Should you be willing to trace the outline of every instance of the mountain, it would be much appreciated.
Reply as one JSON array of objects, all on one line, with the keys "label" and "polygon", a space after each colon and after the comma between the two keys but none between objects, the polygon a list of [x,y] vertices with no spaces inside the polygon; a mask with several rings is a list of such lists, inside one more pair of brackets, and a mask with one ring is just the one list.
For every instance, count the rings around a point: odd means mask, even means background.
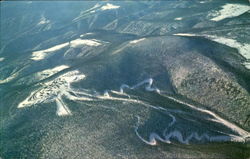
[{"label": "mountain", "polygon": [[250,158],[249,140],[250,88],[249,82],[250,78],[249,62],[250,56],[249,22],[250,12],[249,2],[245,1],[208,0],[200,1],[191,1],[173,0],[169,1],[61,1],[47,2],[43,1],[1,2],[1,23],[0,76],[1,146],[0,155],[3,159],[14,158],[219,158]]}]

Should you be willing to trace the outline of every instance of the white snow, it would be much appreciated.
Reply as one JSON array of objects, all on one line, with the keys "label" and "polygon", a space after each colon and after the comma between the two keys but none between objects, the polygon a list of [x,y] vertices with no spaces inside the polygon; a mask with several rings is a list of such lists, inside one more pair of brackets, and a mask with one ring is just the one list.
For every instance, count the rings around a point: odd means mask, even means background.
[{"label": "white snow", "polygon": [[98,46],[102,44],[97,41],[98,40],[92,39],[77,39],[70,42],[70,47],[77,48],[77,47],[81,47],[85,45],[90,46]]},{"label": "white snow", "polygon": [[240,136],[245,137],[250,135],[248,132],[235,125],[234,124],[227,121],[223,119],[214,113],[208,110],[203,109],[201,108],[195,107],[195,106],[188,103],[182,101],[170,96],[165,96],[168,98],[181,104],[187,105],[188,106],[193,109],[198,110],[198,111],[206,113],[210,115],[214,118],[212,121],[217,121],[215,122],[221,123],[229,128],[233,131],[240,135]]},{"label": "white snow", "polygon": [[17,78],[21,71],[25,69],[27,66],[26,66],[22,68],[17,71],[13,72],[11,75],[6,78],[2,80],[0,78],[0,84],[9,82],[14,79]]},{"label": "white snow", "polygon": [[[166,143],[171,143],[171,139],[177,139],[180,143],[185,144],[189,144],[190,140],[193,139],[197,140],[198,141],[202,141],[204,140],[216,142],[227,141],[239,142],[243,142],[245,141],[243,137],[232,135],[217,135],[211,136],[213,135],[208,135],[207,133],[203,133],[199,135],[197,132],[191,132],[185,139],[183,133],[178,130],[174,130],[169,132],[170,133],[166,133],[166,130],[163,134],[162,133],[163,137],[161,137],[156,133],[154,132],[150,133],[149,140],[144,139],[139,133],[138,130],[139,129],[140,117],[137,116],[138,121],[135,127],[135,132],[139,139],[140,139],[145,143],[152,146],[157,145],[157,140]],[[174,124],[176,120],[175,121],[175,117],[170,124],[166,129]]]},{"label": "white snow", "polygon": [[20,103],[18,104],[17,108],[22,108],[31,106],[37,102],[29,100],[31,97],[32,99],[32,96],[37,92],[32,92],[29,97],[24,100]]},{"label": "white snow", "polygon": [[129,88],[130,90],[130,86],[126,85],[127,84],[122,84],[120,87],[120,93],[123,93],[124,92],[124,88]]},{"label": "white snow", "polygon": [[[66,73],[54,79],[49,81],[39,85],[41,85],[41,87],[31,93],[28,97],[18,104],[17,108],[21,108],[33,106],[37,104],[45,103],[56,102],[57,106],[57,109],[56,114],[59,116],[70,115],[71,113],[70,109],[67,106],[62,99],[63,95],[69,99],[74,99],[72,100],[78,99],[78,97],[69,93],[69,92],[78,93],[72,88],[71,87],[71,83],[79,81],[85,78],[85,75],[76,70],[74,70]],[[67,68],[67,66],[63,65],[62,66],[54,67],[56,68],[50,70],[56,71],[61,70]],[[83,97],[79,97],[79,100],[87,100],[88,98]],[[47,69],[45,72],[49,72]]]},{"label": "white snow", "polygon": [[2,80],[0,80],[0,84],[6,83],[16,78],[19,74],[19,72],[17,72],[13,74],[6,78]]},{"label": "white snow", "polygon": [[65,103],[64,105],[64,103],[60,97],[55,99],[57,106],[57,110],[56,114],[59,116],[62,116],[71,115],[71,111],[70,110],[66,105]]},{"label": "white snow", "polygon": [[101,6],[98,2],[96,5],[95,3],[95,6],[83,12],[94,11],[95,11],[95,9],[99,8]]},{"label": "white snow", "polygon": [[45,57],[46,59],[47,53],[51,53],[52,52],[57,51],[69,45],[68,41],[67,43],[65,43],[57,45],[45,50],[36,51],[32,53],[32,57],[30,59],[34,60],[35,61],[39,61],[44,59]]},{"label": "white snow", "polygon": [[110,96],[108,92],[108,90],[104,91],[104,92],[103,96],[107,97],[111,97]]},{"label": "white snow", "polygon": [[212,116],[212,119],[207,119],[209,120],[220,123],[229,128],[233,131],[237,133],[239,135],[236,135],[224,133],[216,135],[211,135],[206,132],[198,134],[196,131],[191,131],[187,137],[187,132],[185,132],[175,129],[171,131],[169,131],[172,126],[177,123],[178,124],[177,120],[174,115],[173,115],[168,112],[169,110],[159,107],[154,106],[150,106],[151,108],[164,110],[172,119],[172,120],[167,126],[161,135],[159,135],[155,132],[151,132],[148,139],[144,139],[139,133],[138,131],[140,124],[140,118],[138,115],[137,118],[138,120],[135,126],[135,132],[138,137],[145,143],[153,146],[157,145],[157,141],[160,141],[166,143],[171,143],[171,140],[174,139],[178,140],[180,143],[185,144],[189,144],[190,140],[195,139],[193,140],[199,141],[218,142],[230,141],[235,142],[245,142],[245,138],[250,136],[250,134],[246,131],[227,121],[221,118],[212,112],[204,109],[198,108],[190,104],[181,101],[172,97],[168,96],[166,96],[166,97],[179,103],[184,104],[194,109],[208,114]]},{"label": "white snow", "polygon": [[182,17],[178,17],[173,20],[175,20],[179,21],[183,19]]},{"label": "white snow", "polygon": [[135,89],[145,84],[147,84],[145,87],[145,89],[146,91],[160,93],[160,91],[158,88],[154,88],[152,87],[153,81],[153,79],[151,78],[147,79],[146,79],[141,82],[140,82],[137,84],[131,87],[125,84],[122,84],[120,87],[120,93],[121,93],[125,92],[122,90],[125,88],[131,89]]},{"label": "white snow", "polygon": [[39,23],[36,25],[41,25],[50,23],[50,20],[47,19],[43,16],[42,16]]},{"label": "white snow", "polygon": [[142,39],[135,40],[128,42],[131,44],[135,44],[144,40],[146,39],[144,38],[140,38]]},{"label": "white snow", "polygon": [[181,36],[186,36],[191,37],[198,36],[196,34],[184,33],[176,33],[178,34],[174,34],[172,35]]},{"label": "white snow", "polygon": [[250,44],[248,43],[241,43],[236,41],[236,40],[228,38],[215,36],[213,35],[206,35],[206,37],[216,42],[232,47],[238,49],[239,53],[244,57],[247,59],[250,59]]},{"label": "white snow", "polygon": [[81,34],[80,36],[81,38],[85,36],[95,34],[93,33],[84,33],[86,34]]},{"label": "white snow", "polygon": [[[234,48],[236,48],[241,55],[248,61],[250,60],[250,43],[241,43],[234,39],[227,38],[223,37],[220,37],[212,35],[205,35],[205,37],[214,41],[228,46]],[[246,68],[250,69],[250,62],[244,62],[243,64]]]},{"label": "white snow", "polygon": [[246,5],[238,4],[227,4],[223,6],[222,5],[222,9],[218,11],[214,14],[210,14],[215,17],[209,20],[215,21],[219,21],[224,19],[227,18],[235,17],[240,15],[250,10],[250,6]]},{"label": "white snow", "polygon": [[0,57],[0,62],[4,61],[5,59],[6,58]]},{"label": "white snow", "polygon": [[[221,44],[223,44],[233,48],[236,48],[241,55],[248,61],[250,60],[250,43],[241,43],[234,39],[227,38],[225,37],[221,37],[213,35],[209,35],[203,34],[199,35],[197,34],[182,33],[172,34],[174,35],[181,36],[185,36],[192,37],[197,36],[204,37],[211,40]],[[243,64],[246,68],[250,69],[250,62],[244,62]]]},{"label": "white snow", "polygon": [[78,14],[80,15],[78,16],[74,19],[72,20],[75,22],[83,18],[87,15],[89,15],[89,13],[93,14],[100,9],[101,5],[97,3],[98,4],[94,4],[96,5],[91,8],[80,12],[82,13]]},{"label": "white snow", "polygon": [[57,66],[53,68],[44,70],[36,73],[35,74],[31,74],[27,76],[22,77],[18,79],[17,85],[24,84],[29,84],[27,85],[34,83],[36,83],[40,81],[50,77],[61,71],[66,69],[70,67],[66,65],[59,65],[61,66]]},{"label": "white snow", "polygon": [[250,62],[246,62],[244,63],[243,63],[247,69],[250,69]]},{"label": "white snow", "polygon": [[102,9],[100,10],[106,10],[117,9],[121,7],[119,6],[108,3],[100,8]]},{"label": "white snow", "polygon": [[73,21],[77,21],[81,19],[86,17],[86,15],[92,15],[101,11],[112,10],[120,8],[120,6],[114,5],[110,3],[108,3],[104,5],[103,6],[98,3],[95,5],[95,6],[87,10],[81,11],[80,15],[74,19],[73,20]]},{"label": "white snow", "polygon": [[[79,39],[72,40],[72,41],[57,45],[45,50],[36,51],[32,53],[32,57],[29,59],[35,60],[33,61],[37,61],[42,60],[46,58],[47,55],[48,57],[48,53],[51,53],[59,50],[65,47],[69,46],[73,48],[78,48],[86,45],[89,46],[98,46],[102,44],[97,40],[95,39],[83,39],[77,38]],[[92,33],[87,33],[88,35]],[[83,36],[85,35],[80,35]]]},{"label": "white snow", "polygon": [[65,65],[59,65],[61,66],[57,66],[51,69],[47,69],[43,71],[37,73],[37,77],[40,79],[43,79],[51,76],[65,69],[69,68],[69,66]]}]

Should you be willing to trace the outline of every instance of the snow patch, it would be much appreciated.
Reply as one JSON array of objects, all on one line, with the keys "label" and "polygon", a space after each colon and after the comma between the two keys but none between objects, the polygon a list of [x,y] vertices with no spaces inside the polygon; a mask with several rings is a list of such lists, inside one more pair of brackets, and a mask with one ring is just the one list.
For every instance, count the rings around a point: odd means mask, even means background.
[{"label": "snow patch", "polygon": [[57,66],[53,68],[43,70],[39,72],[32,74],[22,77],[17,80],[16,85],[21,85],[23,84],[28,85],[37,83],[41,81],[41,80],[45,80],[47,78],[51,77],[59,72],[60,72],[70,67],[66,65],[59,65],[61,66]]},{"label": "snow patch", "polygon": [[247,59],[250,59],[250,44],[246,43],[241,43],[236,41],[236,40],[223,37],[220,37],[212,35],[206,35],[206,37],[216,42],[232,47],[238,49],[239,53]]},{"label": "snow patch", "polygon": [[56,114],[59,116],[62,116],[71,115],[71,111],[69,109],[66,105],[65,103],[64,105],[64,103],[60,97],[55,99],[57,106],[57,110]]},{"label": "snow patch", "polygon": [[214,119],[211,120],[219,123],[221,123],[232,130],[233,131],[243,137],[243,138],[248,137],[250,136],[250,134],[246,131],[237,126],[232,123],[231,123],[228,121],[223,119],[214,113],[208,110],[207,110],[200,108],[197,107],[191,104],[187,103],[175,98],[170,96],[165,96],[168,98],[172,100],[181,104],[183,104],[195,110],[211,115]]},{"label": "snow patch", "polygon": [[235,48],[239,51],[238,52],[248,61],[243,63],[244,64],[246,68],[250,69],[250,61],[249,63],[250,57],[250,44],[248,43],[241,43],[234,39],[232,39],[224,37],[220,37],[213,35],[205,35],[207,34],[201,35],[196,34],[182,33],[179,33],[175,34],[172,35],[181,36],[196,37],[194,36],[200,37],[204,37],[211,40],[221,44],[226,45],[233,48]]},{"label": "snow patch", "polygon": [[120,93],[122,93],[125,91],[122,89],[126,88],[131,89],[135,89],[145,84],[146,84],[145,89],[146,91],[160,93],[160,90],[158,88],[154,87],[152,87],[153,83],[153,79],[151,78],[147,79],[146,79],[139,83],[131,87],[125,84],[122,84],[120,87]]},{"label": "snow patch", "polygon": [[[214,41],[231,47],[236,48],[241,55],[248,61],[250,60],[250,44],[246,43],[241,43],[236,41],[236,40],[223,37],[220,37],[211,35],[207,35],[206,37]],[[244,66],[248,69],[250,69],[250,62],[243,62]]]},{"label": "snow patch", "polygon": [[11,81],[19,76],[20,72],[22,71],[26,68],[28,67],[26,66],[24,66],[24,67],[18,70],[13,72],[11,75],[6,78],[2,80],[0,78],[0,84],[6,83]]},{"label": "snow patch", "polygon": [[174,34],[172,35],[181,36],[186,36],[191,37],[198,36],[196,34],[184,33],[176,33],[178,34]]},{"label": "snow patch", "polygon": [[45,50],[43,50],[32,52],[32,56],[33,57],[29,58],[35,61],[39,61],[45,59],[47,55],[47,53],[51,53],[52,52],[57,51],[69,45],[68,41],[67,43],[60,44]]},{"label": "snow patch", "polygon": [[70,47],[77,48],[85,45],[90,46],[98,46],[102,44],[97,41],[98,40],[92,39],[77,39],[70,42]]},{"label": "snow patch", "polygon": [[93,33],[84,33],[86,34],[81,34],[80,36],[81,38],[85,36],[95,34]]},{"label": "snow patch", "polygon": [[[59,50],[65,47],[70,46],[72,48],[78,48],[84,46],[97,46],[101,45],[100,41],[99,41],[95,39],[79,39],[81,38],[73,40],[72,41],[57,45],[48,49],[44,50],[36,51],[32,53],[32,57],[29,59],[35,60],[33,61],[38,61],[42,60],[46,58],[47,55],[48,57],[48,53],[51,53]],[[84,34],[80,36],[83,37],[85,35],[89,35],[93,33],[86,33],[88,34]]]},{"label": "snow patch", "polygon": [[0,58],[0,62],[4,61],[6,59],[2,57]]},{"label": "snow patch", "polygon": [[168,112],[170,111],[174,113],[180,113],[179,111],[166,109],[161,107],[153,106],[150,105],[150,107],[155,109],[162,110],[170,117],[172,118],[172,120],[167,126],[164,130],[162,134],[160,136],[158,133],[152,132],[150,134],[148,138],[149,139],[144,139],[140,134],[138,130],[140,127],[140,123],[144,123],[145,122],[140,122],[140,118],[141,117],[137,116],[137,122],[135,126],[135,132],[139,139],[143,141],[145,143],[152,146],[157,145],[157,141],[161,141],[161,142],[170,144],[172,141],[174,139],[183,144],[188,144],[193,140],[204,142],[204,141],[211,142],[223,142],[227,141],[234,142],[239,142],[244,143],[246,138],[250,136],[250,134],[246,131],[227,121],[221,118],[217,115],[212,112],[211,111],[196,107],[192,105],[179,100],[173,97],[166,95],[166,97],[177,102],[181,104],[184,104],[195,110],[208,114],[212,117],[206,119],[215,122],[220,123],[229,128],[234,132],[237,134],[230,134],[223,132],[218,131],[218,134],[213,134],[209,133],[209,129],[203,132],[204,133],[199,133],[194,130],[191,130],[188,134],[186,130],[177,130],[176,127],[172,127],[176,124],[178,124],[176,116]]},{"label": "snow patch", "polygon": [[94,11],[94,9],[96,9],[100,7],[101,5],[98,3],[94,5],[95,6],[85,11],[86,12],[90,11]]},{"label": "snow patch", "polygon": [[14,79],[19,75],[19,72],[17,72],[8,77],[2,80],[0,80],[0,84],[6,83],[9,82]]},{"label": "snow patch", "polygon": [[[33,106],[37,104],[45,103],[56,102],[57,106],[57,109],[56,114],[59,116],[69,115],[72,113],[62,99],[62,96],[64,96],[71,100],[79,99],[80,100],[89,99],[84,97],[82,98],[71,94],[77,94],[77,92],[72,88],[71,87],[71,83],[79,81],[85,78],[85,75],[76,70],[74,70],[66,73],[54,79],[49,81],[39,85],[41,85],[41,87],[31,93],[28,97],[18,104],[17,108],[21,108]],[[56,70],[65,68],[68,66],[62,66],[58,68]]]},{"label": "snow patch", "polygon": [[108,3],[100,8],[102,9],[100,10],[108,10],[117,9],[121,7],[119,6],[114,5],[109,3]]},{"label": "snow patch", "polygon": [[42,16],[39,23],[36,25],[42,25],[50,23],[50,20],[47,19],[43,16]]},{"label": "snow patch", "polygon": [[249,69],[250,69],[250,62],[247,62],[243,63],[246,68]]},{"label": "snow patch", "polygon": [[178,17],[173,20],[175,20],[179,21],[183,19],[182,17]]},{"label": "snow patch", "polygon": [[211,15],[216,17],[213,18],[209,20],[215,21],[219,21],[224,19],[227,18],[235,17],[240,15],[250,10],[250,6],[246,5],[238,4],[227,4],[223,6],[222,5],[222,9],[218,11],[214,14]]},{"label": "snow patch", "polygon": [[140,38],[142,39],[135,40],[128,42],[131,44],[135,44],[144,40],[146,39],[144,38]]},{"label": "snow patch", "polygon": [[47,77],[49,77],[65,69],[69,68],[69,66],[65,65],[60,65],[62,66],[58,66],[51,69],[47,69],[43,71],[37,73],[38,78],[39,77],[44,77],[42,78]]}]

